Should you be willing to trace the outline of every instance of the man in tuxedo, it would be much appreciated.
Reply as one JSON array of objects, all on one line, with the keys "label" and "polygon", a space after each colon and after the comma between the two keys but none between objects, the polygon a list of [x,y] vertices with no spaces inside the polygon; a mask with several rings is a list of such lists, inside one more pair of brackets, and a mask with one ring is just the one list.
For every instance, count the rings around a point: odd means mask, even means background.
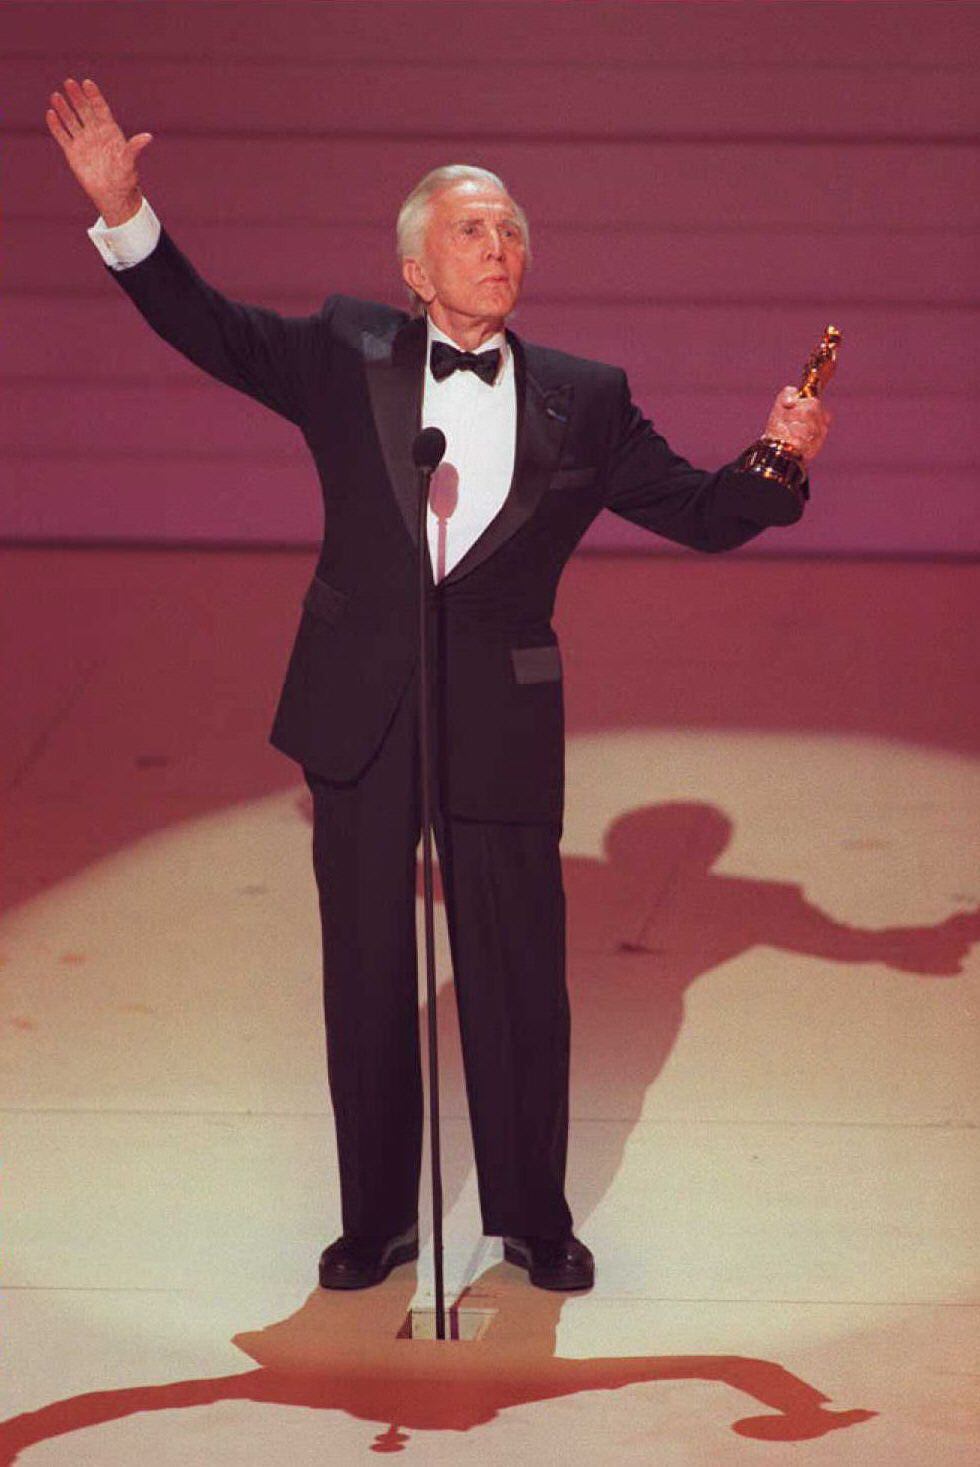
[{"label": "man in tuxedo", "polygon": [[[412,312],[332,295],[315,315],[296,319],[230,301],[201,279],[159,222],[139,188],[135,163],[151,135],[125,140],[96,84],[68,79],[46,115],[49,129],[101,216],[90,232],[113,276],[157,333],[210,374],[265,404],[301,429],[317,465],[325,499],[325,535],[308,591],[272,733],[273,743],[303,766],[314,809],[313,852],[322,919],[328,1072],[337,1130],[343,1233],[320,1257],[320,1283],[331,1288],[365,1288],[417,1253],[417,1216],[423,1113],[417,1011],[414,872],[419,829],[417,723],[417,478],[410,451],[420,426],[439,426],[447,438],[446,459],[428,509],[429,596],[436,636],[435,830],[445,893],[483,1225],[541,1288],[581,1289],[593,1282],[592,1254],[575,1236],[564,1189],[567,1142],[569,1026],[559,845],[563,799],[563,725],[560,654],[550,620],[561,570],[589,524],[604,507],[677,542],[705,551],[723,551],[801,515],[802,500],[732,463],[715,472],[700,471],[674,453],[632,402],[623,371],[525,343],[505,326],[520,294],[528,253],[527,220],[496,175],[462,166],[434,170],[410,194],[399,216],[399,254]],[[777,398],[765,429],[813,456],[827,432],[824,409],[787,388]]]}]

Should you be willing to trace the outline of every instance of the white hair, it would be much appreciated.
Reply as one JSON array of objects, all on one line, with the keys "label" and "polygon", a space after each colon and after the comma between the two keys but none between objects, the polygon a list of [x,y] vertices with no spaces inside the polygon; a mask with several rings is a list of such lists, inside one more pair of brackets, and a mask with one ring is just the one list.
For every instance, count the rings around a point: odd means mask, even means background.
[{"label": "white hair", "polygon": [[[450,164],[433,169],[419,181],[403,202],[397,218],[396,229],[397,254],[400,261],[410,258],[418,258],[421,253],[432,205],[438,194],[460,183],[472,182],[496,188],[510,197],[509,192],[499,176],[488,170],[474,165]],[[528,222],[523,209],[513,200],[516,219],[522,228],[527,254],[530,259],[530,246]],[[419,312],[424,308],[419,296],[410,290],[413,309]]]}]

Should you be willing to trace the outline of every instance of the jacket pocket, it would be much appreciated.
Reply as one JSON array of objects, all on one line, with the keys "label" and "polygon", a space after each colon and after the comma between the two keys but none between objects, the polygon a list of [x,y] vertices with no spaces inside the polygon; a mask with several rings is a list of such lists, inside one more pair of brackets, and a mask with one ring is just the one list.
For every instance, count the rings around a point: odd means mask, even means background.
[{"label": "jacket pocket", "polygon": [[303,604],[306,611],[316,618],[328,623],[337,621],[346,607],[349,599],[347,594],[333,587],[318,577],[314,576],[303,598]]},{"label": "jacket pocket", "polygon": [[520,684],[528,684],[560,681],[562,677],[562,668],[559,648],[555,643],[537,646],[511,649],[511,655],[516,681]]}]

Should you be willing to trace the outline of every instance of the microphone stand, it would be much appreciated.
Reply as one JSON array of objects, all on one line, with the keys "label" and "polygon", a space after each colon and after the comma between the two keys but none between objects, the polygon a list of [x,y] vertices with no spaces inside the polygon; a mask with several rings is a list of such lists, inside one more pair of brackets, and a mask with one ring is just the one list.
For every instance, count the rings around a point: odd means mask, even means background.
[{"label": "microphone stand", "polygon": [[432,835],[431,754],[432,750],[430,697],[432,687],[429,603],[429,561],[427,531],[427,512],[431,480],[436,464],[418,464],[419,474],[418,526],[419,680],[418,733],[419,738],[421,826],[422,834],[424,932],[428,1051],[429,1111],[436,1339],[446,1339],[443,1257],[443,1197],[442,1193],[436,995]]}]

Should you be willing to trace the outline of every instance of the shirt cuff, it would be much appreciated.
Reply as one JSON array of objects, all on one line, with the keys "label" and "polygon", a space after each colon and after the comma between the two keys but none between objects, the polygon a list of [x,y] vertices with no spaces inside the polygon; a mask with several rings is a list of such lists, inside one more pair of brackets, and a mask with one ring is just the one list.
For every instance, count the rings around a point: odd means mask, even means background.
[{"label": "shirt cuff", "polygon": [[161,224],[145,196],[138,211],[128,220],[118,226],[108,226],[100,214],[95,224],[87,232],[107,266],[115,270],[122,270],[139,264],[153,252],[160,238]]}]

